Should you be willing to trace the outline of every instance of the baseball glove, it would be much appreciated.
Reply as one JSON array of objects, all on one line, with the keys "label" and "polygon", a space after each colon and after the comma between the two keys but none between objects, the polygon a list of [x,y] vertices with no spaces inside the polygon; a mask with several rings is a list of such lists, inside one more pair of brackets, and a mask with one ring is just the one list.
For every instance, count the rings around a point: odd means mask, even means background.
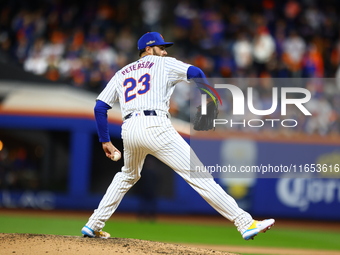
[{"label": "baseball glove", "polygon": [[201,112],[201,106],[197,107],[197,111],[193,121],[193,126],[194,130],[201,131],[207,131],[211,129],[215,129],[213,125],[213,122],[215,118],[216,120],[218,113],[218,108],[217,103],[216,105],[214,101],[210,101],[207,105],[207,113],[206,115],[202,115]]}]

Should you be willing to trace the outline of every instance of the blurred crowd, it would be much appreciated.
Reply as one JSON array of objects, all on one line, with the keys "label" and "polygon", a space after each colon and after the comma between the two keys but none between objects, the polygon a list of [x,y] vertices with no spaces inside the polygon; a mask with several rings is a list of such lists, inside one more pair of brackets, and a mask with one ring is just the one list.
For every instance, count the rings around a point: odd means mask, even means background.
[{"label": "blurred crowd", "polygon": [[[336,0],[263,0],[259,1],[185,0],[164,1],[156,0],[81,0],[36,0],[28,1],[12,0],[0,2],[0,49],[5,52],[27,71],[43,76],[50,80],[66,83],[79,88],[99,93],[118,69],[138,58],[136,42],[143,33],[150,31],[160,31],[167,41],[172,41],[176,44],[167,51],[169,55],[199,67],[210,77],[233,78],[258,78],[270,82],[258,82],[253,84],[259,109],[266,109],[274,83],[271,79],[279,78],[302,79],[307,81],[302,83],[313,95],[309,103],[313,116],[303,119],[302,132],[324,134],[340,133],[340,82],[336,83],[340,78],[340,3]],[[175,91],[172,102],[172,115],[185,120],[191,118],[188,109],[189,89],[185,86],[180,86]],[[292,116],[297,115],[296,108],[287,113]]]}]

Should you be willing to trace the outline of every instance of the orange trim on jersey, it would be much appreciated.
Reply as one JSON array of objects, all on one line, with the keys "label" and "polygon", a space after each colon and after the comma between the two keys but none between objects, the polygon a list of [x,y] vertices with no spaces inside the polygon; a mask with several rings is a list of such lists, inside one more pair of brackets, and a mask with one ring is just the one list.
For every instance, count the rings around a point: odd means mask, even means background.
[{"label": "orange trim on jersey", "polygon": [[[129,102],[134,99],[136,98],[136,93],[129,95],[137,86],[136,87],[137,82],[135,78],[131,77],[129,77],[124,80],[123,85],[125,92],[124,90],[124,95],[125,103]],[[131,86],[128,86],[129,83],[131,83]],[[126,82],[128,79],[129,81],[126,84]],[[126,99],[128,98],[129,100]],[[133,98],[130,98],[131,97]]]},{"label": "orange trim on jersey", "polygon": [[[148,85],[149,87],[147,88],[149,89],[141,93],[140,91],[142,90],[140,89],[136,92],[140,95],[142,95],[148,92],[151,88],[151,81],[150,83],[151,78],[151,74],[147,73],[146,73],[140,77],[138,81],[138,83],[142,83],[142,85],[145,89],[146,87],[147,86],[143,84],[146,82],[145,79],[148,79],[144,76],[147,75],[149,76]],[[143,82],[139,80],[143,77],[144,82]]]}]

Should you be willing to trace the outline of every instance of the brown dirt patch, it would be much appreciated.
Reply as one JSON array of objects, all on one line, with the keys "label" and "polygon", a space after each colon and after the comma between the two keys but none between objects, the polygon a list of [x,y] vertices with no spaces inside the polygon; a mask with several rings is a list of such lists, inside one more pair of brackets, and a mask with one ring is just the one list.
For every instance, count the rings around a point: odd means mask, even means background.
[{"label": "brown dirt patch", "polygon": [[8,234],[0,233],[0,255],[17,254],[31,255],[46,254],[56,254],[71,255],[80,254],[84,255],[103,254],[152,255],[166,254],[177,255],[208,255],[212,254],[217,255],[236,255],[233,253],[204,248],[193,247],[181,245],[133,239],[120,238],[98,239],[85,238],[76,236],[41,235],[37,234]]}]

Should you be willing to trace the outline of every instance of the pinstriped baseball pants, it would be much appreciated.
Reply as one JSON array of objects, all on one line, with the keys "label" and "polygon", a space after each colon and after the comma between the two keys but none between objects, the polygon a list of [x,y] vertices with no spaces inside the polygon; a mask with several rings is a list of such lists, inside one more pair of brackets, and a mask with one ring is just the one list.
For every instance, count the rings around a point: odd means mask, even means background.
[{"label": "pinstriped baseball pants", "polygon": [[101,201],[98,207],[91,216],[86,225],[96,231],[100,230],[104,227],[105,223],[115,211],[126,193],[141,177],[141,172],[145,158],[149,153],[170,167],[178,174],[212,206],[216,210],[223,216],[234,223],[238,230],[242,233],[248,228],[252,221],[252,217],[238,206],[235,200],[230,196],[217,184],[209,173],[204,173],[194,172],[195,166],[203,166],[198,158],[184,139],[176,131],[167,117],[153,116],[134,116],[124,122],[122,126],[122,134],[124,149],[124,165],[121,170],[116,174]]}]

